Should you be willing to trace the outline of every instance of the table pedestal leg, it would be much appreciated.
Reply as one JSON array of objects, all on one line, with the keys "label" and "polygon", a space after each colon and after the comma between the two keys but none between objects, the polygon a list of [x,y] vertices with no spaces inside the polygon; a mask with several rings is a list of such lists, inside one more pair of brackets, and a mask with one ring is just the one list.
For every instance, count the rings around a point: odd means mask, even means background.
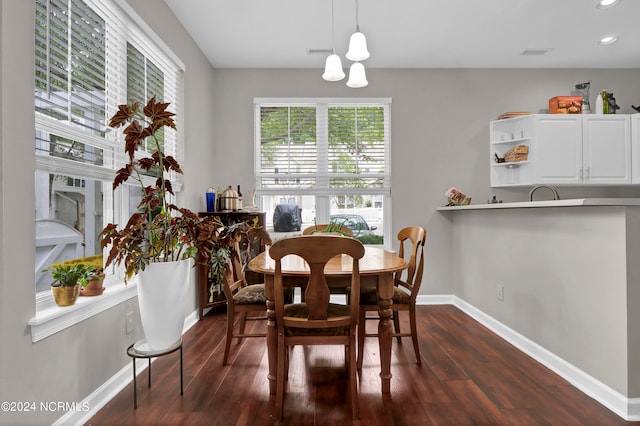
[{"label": "table pedestal leg", "polygon": [[380,320],[378,325],[379,345],[381,367],[381,371],[380,375],[382,384],[382,394],[390,394],[390,383],[392,375],[390,370],[391,360],[392,338],[393,327],[391,319],[392,314],[393,276],[380,276],[380,281],[378,287],[378,294],[379,316]]}]

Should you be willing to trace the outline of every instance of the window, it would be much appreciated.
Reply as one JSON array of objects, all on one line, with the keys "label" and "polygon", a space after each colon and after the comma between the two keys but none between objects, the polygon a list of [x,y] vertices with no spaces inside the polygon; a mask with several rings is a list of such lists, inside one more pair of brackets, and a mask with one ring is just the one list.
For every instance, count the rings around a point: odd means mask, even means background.
[{"label": "window", "polygon": [[[267,226],[274,240],[314,224],[334,222],[357,228],[358,238],[366,244],[383,244],[390,239],[390,192],[391,184],[389,115],[391,99],[255,99],[256,158],[255,169],[257,194],[263,208],[267,213]],[[280,222],[281,211],[295,211],[291,208],[276,207],[283,204],[296,206],[301,223],[289,226],[284,221]]]},{"label": "window", "polygon": [[[60,261],[85,261],[102,255],[98,235],[107,222],[124,222],[135,207],[130,200],[136,199],[139,188],[129,188],[113,193],[112,183],[115,173],[126,161],[120,132],[107,128],[108,121],[120,104],[136,101],[144,105],[151,96],[171,104],[177,121],[181,121],[182,79],[183,66],[123,0],[36,0],[35,35],[36,56],[35,63],[35,102],[36,122],[34,143],[36,163],[35,189],[36,207],[36,311],[49,307],[51,300],[48,286],[52,279],[41,271]],[[169,128],[163,135],[163,142],[168,153],[180,157],[177,132]],[[104,285],[119,284],[122,276],[120,272],[112,269]],[[180,190],[178,181],[173,189]]]}]

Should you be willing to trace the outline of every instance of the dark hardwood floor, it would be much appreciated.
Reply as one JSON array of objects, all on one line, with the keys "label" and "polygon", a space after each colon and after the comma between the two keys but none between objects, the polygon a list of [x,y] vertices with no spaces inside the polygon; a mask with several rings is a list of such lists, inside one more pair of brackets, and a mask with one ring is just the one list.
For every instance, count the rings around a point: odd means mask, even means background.
[{"label": "dark hardwood floor", "polygon": [[[391,395],[382,397],[380,387],[377,340],[369,338],[365,344],[365,357],[359,386],[360,420],[351,422],[344,363],[344,353],[341,347],[294,348],[291,354],[288,389],[285,399],[285,424],[300,425],[557,425],[618,425],[629,424],[549,370],[521,352],[451,305],[418,306],[418,325],[423,366],[416,365],[410,340],[393,344]],[[138,379],[138,409],[134,411],[132,384],[124,389],[87,423],[91,425],[270,425],[275,423],[272,414],[275,398],[268,393],[266,342],[262,339],[245,339],[241,345],[233,344],[229,366],[221,367],[224,348],[225,313],[219,311],[210,313],[184,335],[184,395],[180,397],[178,353],[160,358],[152,365],[152,387],[147,388],[146,371]],[[263,328],[265,323],[252,321],[254,327]],[[368,321],[368,327],[376,328],[376,321]],[[403,325],[407,328],[406,316],[402,316]]]}]

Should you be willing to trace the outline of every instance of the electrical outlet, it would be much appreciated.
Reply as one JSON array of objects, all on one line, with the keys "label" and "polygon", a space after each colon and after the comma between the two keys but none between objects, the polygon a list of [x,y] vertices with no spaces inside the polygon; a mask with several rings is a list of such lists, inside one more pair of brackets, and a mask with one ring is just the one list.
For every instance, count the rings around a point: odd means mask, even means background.
[{"label": "electrical outlet", "polygon": [[497,296],[498,300],[503,301],[504,301],[504,286],[498,284],[497,287]]},{"label": "electrical outlet", "polygon": [[134,313],[135,312],[131,311],[126,313],[126,335],[131,334],[134,330]]}]

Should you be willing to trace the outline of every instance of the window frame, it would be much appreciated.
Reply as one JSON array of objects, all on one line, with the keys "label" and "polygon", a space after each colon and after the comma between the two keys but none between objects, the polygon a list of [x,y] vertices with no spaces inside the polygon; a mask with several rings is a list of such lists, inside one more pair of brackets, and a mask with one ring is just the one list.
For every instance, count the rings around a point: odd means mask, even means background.
[{"label": "window frame", "polygon": [[[381,195],[383,199],[383,228],[384,248],[388,249],[392,248],[391,221],[391,136],[390,115],[392,99],[388,98],[254,98],[254,172],[256,196],[262,202],[261,198],[266,195],[311,195],[315,196],[316,220],[328,223],[330,217],[331,197],[335,195]],[[295,188],[267,188],[263,186],[262,178],[271,176],[261,172],[262,164],[261,135],[261,107],[303,107],[316,107],[316,157],[318,161],[319,167],[327,171],[319,174],[320,178],[316,182],[315,187]],[[366,174],[367,177],[378,177],[383,179],[383,186],[379,188],[330,188],[329,178],[342,176],[338,174],[332,174],[328,169],[328,125],[328,109],[335,106],[358,107],[374,106],[383,108],[385,163],[384,172],[378,175]],[[301,175],[289,174],[288,178],[307,177],[309,175]]]},{"label": "window frame", "polygon": [[[108,120],[117,111],[117,105],[126,103],[127,99],[127,43],[132,45],[162,71],[164,78],[165,103],[171,101],[178,131],[170,136],[168,151],[180,161],[184,152],[183,121],[184,87],[183,76],[185,67],[182,62],[128,4],[125,0],[82,0],[85,6],[91,9],[105,21],[104,31],[106,56],[105,61],[104,122],[105,128],[104,137],[85,131],[81,128],[39,112],[35,111],[35,133],[43,132],[104,149],[103,164],[98,166],[54,156],[39,154],[37,146],[34,152],[36,173],[54,173],[103,183],[103,222],[126,223],[129,217],[129,185],[124,185],[116,191],[109,191],[117,170],[127,162],[122,133],[107,129]],[[34,282],[35,317],[29,321],[33,343],[137,295],[137,287],[135,279],[124,285],[124,269],[111,267],[104,284],[109,290],[99,297],[80,298],[74,306],[61,308],[56,305],[49,291],[37,291]],[[179,192],[182,188],[182,178],[174,174],[172,178],[174,191]],[[46,45],[51,43],[47,29]],[[51,59],[46,57],[47,65]]]}]

